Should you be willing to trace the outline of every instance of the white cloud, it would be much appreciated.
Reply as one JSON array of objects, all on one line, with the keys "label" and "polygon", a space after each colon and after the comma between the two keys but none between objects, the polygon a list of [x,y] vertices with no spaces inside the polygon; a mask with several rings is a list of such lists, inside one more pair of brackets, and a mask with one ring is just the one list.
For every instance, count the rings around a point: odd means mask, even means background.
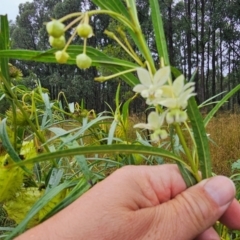
[{"label": "white cloud", "polygon": [[1,0],[0,15],[3,15],[7,14],[8,15],[8,19],[11,20],[15,21],[17,16],[19,12],[17,11],[19,11],[18,7],[20,3],[31,2],[33,1],[31,0]]}]

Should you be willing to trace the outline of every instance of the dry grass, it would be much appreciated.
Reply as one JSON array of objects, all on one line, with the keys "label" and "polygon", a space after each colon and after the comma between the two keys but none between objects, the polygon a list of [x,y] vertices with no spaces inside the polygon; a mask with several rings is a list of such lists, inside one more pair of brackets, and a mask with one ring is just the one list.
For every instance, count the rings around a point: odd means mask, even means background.
[{"label": "dry grass", "polygon": [[231,172],[231,164],[236,160],[240,159],[240,115],[236,114],[224,113],[212,119],[207,128],[207,132],[210,134],[210,138],[216,143],[210,143],[210,148],[213,164],[213,171],[217,174],[221,174],[225,175],[230,176]]}]

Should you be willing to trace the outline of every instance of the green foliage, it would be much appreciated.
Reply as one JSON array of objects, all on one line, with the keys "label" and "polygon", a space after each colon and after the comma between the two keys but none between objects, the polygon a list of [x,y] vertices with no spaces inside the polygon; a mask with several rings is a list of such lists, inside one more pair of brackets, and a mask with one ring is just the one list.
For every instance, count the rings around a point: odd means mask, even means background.
[{"label": "green foliage", "polygon": [[[179,70],[169,65],[174,55],[171,41],[167,42],[165,37],[163,20],[159,8],[159,1],[150,0],[149,5],[139,4],[143,11],[146,6],[150,7],[153,27],[150,31],[149,42],[142,30],[138,15],[137,6],[135,0],[125,0],[93,1],[98,7],[89,4],[87,13],[71,13],[72,9],[79,8],[83,2],[66,0],[62,2],[34,0],[34,2],[21,5],[17,24],[12,26],[11,32],[15,39],[12,43],[12,49],[9,49],[9,30],[6,17],[0,17],[0,74],[2,99],[6,98],[11,106],[6,113],[7,118],[2,120],[0,126],[0,137],[4,148],[2,165],[4,171],[6,156],[9,158],[7,171],[13,175],[20,169],[21,178],[18,182],[23,183],[11,192],[10,197],[3,199],[1,203],[6,207],[18,195],[32,187],[41,192],[39,199],[35,199],[30,210],[19,224],[9,233],[6,239],[11,239],[26,230],[33,219],[37,222],[44,221],[65,207],[114,170],[127,164],[161,164],[164,160],[177,163],[188,188],[201,180],[212,176],[212,162],[205,127],[215,113],[227,99],[239,90],[239,85],[227,94],[213,109],[204,120],[194,98],[192,82],[197,73],[187,83]],[[64,35],[69,39],[60,53],[69,55],[65,65],[59,63],[55,55],[56,49],[50,49],[43,23],[48,20],[50,12],[53,17],[58,18],[57,23],[64,22],[65,28],[61,25],[59,37]],[[131,126],[129,107],[139,94],[146,98],[146,102],[153,111],[149,114],[147,123],[135,125],[148,130],[147,136],[136,132],[137,138],[127,135]],[[30,89],[10,80],[8,62],[9,58],[26,61],[21,64],[28,68],[36,84]],[[109,27],[105,36],[96,32],[100,40],[96,45],[96,38],[88,39],[86,35],[84,40],[77,38],[74,29],[78,24],[88,24],[92,16],[94,21],[93,29],[103,29],[104,24]],[[92,67],[90,74],[76,67],[76,59],[79,54],[87,56]],[[96,114],[94,110],[88,110],[89,106],[98,107],[104,98],[104,93],[108,93],[109,111]],[[53,37],[58,37],[59,29],[54,29],[54,23],[53,28],[47,32]],[[1,179],[2,189],[8,189],[5,178]],[[227,230],[219,224],[219,232],[223,236]],[[177,3],[175,11],[180,11],[183,7],[182,3]],[[136,93],[133,97],[128,91],[134,87]],[[150,49],[156,45],[155,56]],[[107,14],[108,17],[101,18],[97,15]],[[45,84],[50,89],[50,93],[44,88]],[[18,34],[21,42],[15,41]],[[10,211],[4,214],[11,218]],[[186,27],[188,32],[190,26],[188,21]],[[92,83],[93,78],[100,83]],[[101,26],[100,19],[106,22]],[[109,82],[110,79],[114,79],[118,82]],[[183,16],[177,16],[181,21]],[[109,17],[115,19],[109,22]],[[182,32],[178,32],[178,39]],[[84,67],[80,61],[80,68]],[[84,99],[81,104],[79,99]],[[24,201],[19,204],[24,206]],[[186,31],[185,26],[181,30]],[[152,100],[158,100],[157,104]]]}]

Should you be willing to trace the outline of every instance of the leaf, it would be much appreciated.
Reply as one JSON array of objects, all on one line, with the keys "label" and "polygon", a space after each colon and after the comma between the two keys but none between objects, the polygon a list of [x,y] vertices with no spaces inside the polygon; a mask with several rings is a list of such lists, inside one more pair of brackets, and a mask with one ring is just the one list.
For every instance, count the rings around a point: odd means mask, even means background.
[{"label": "leaf", "polygon": [[23,232],[25,229],[28,223],[43,207],[47,204],[59,193],[64,189],[68,188],[68,187],[72,186],[72,182],[65,182],[54,188],[50,191],[42,196],[33,206],[22,222],[6,237],[6,240],[8,240],[12,239],[17,235]]},{"label": "leaf", "polygon": [[[138,78],[133,75],[135,74],[131,73],[127,73],[122,75],[121,74],[121,78],[130,86],[133,87],[139,83],[140,82]],[[119,66],[114,66],[116,67],[111,67],[111,69],[108,69],[111,71],[115,73],[119,73],[125,70],[123,68]]]},{"label": "leaf", "polygon": [[[119,73],[129,69],[132,69],[138,67],[138,65],[134,63],[116,58],[110,57],[106,55],[100,51],[91,47],[87,47],[87,52],[88,56],[92,58],[92,66],[103,66],[108,68],[111,72],[115,73]],[[8,57],[14,59],[32,61],[48,63],[57,63],[54,55],[55,49],[51,49],[44,52],[19,49],[17,50],[6,50],[0,51],[0,58]],[[75,59],[79,52],[83,51],[83,46],[70,45],[67,50],[70,56],[69,60],[68,60],[67,64],[73,65],[77,64]],[[127,73],[121,76],[128,85],[133,86],[139,83],[139,80],[131,73]]]},{"label": "leaf", "polygon": [[4,148],[14,162],[17,163],[21,162],[24,163],[22,167],[22,168],[26,173],[31,174],[31,171],[29,170],[24,166],[25,162],[26,161],[22,161],[18,154],[14,149],[10,141],[8,136],[7,129],[6,120],[8,119],[4,118],[0,123],[0,137],[2,141],[2,144]]},{"label": "leaf", "polygon": [[133,97],[129,99],[124,103],[122,108],[123,122],[126,123],[129,119],[129,105],[131,102],[137,95],[134,95]]},{"label": "leaf", "polygon": [[191,172],[184,166],[183,165],[182,163],[177,162],[178,167],[183,178],[188,188],[189,187],[190,187],[196,184],[197,182],[195,178]]},{"label": "leaf", "polygon": [[76,185],[67,196],[67,197],[53,208],[45,217],[41,219],[41,223],[42,222],[49,218],[73,202],[78,198],[85,192],[90,188],[90,184],[87,182],[85,178],[81,178],[80,180],[77,180],[77,184]]},{"label": "leaf", "polygon": [[233,163],[231,167],[233,172],[235,170],[240,170],[240,159],[237,160],[237,161]]},{"label": "leaf", "polygon": [[218,104],[216,104],[216,105],[208,114],[205,118],[204,121],[204,126],[206,127],[207,125],[214,115],[224,103],[238,91],[240,90],[240,84],[238,85],[222,98],[221,101],[220,100]]},{"label": "leaf", "polygon": [[75,157],[79,165],[82,172],[82,173],[87,181],[92,184],[92,177],[93,177],[88,165],[88,164],[84,155],[79,155],[75,156]]},{"label": "leaf", "polygon": [[[9,28],[8,23],[7,16],[4,16],[0,15],[0,50],[4,50],[9,49]],[[0,60],[0,73],[1,71],[3,75],[9,82],[9,70],[8,61],[8,57],[6,57]]]},{"label": "leaf", "polygon": [[[121,144],[118,144],[114,145],[106,145],[94,146],[80,147],[68,149],[58,150],[57,152],[45,153],[39,155],[33,158],[23,161],[27,164],[30,163],[34,163],[43,161],[47,161],[50,159],[52,159],[64,157],[68,157],[78,155],[90,154],[94,153],[99,154],[105,153],[104,154],[110,153],[108,154],[127,153],[125,154],[134,153],[159,156],[171,159],[181,163],[185,166],[187,166],[185,162],[180,158],[174,154],[168,151],[163,149],[150,146],[129,145]],[[25,164],[21,162],[16,165],[22,165]]]},{"label": "leaf", "polygon": [[6,118],[2,120],[0,124],[0,137],[2,141],[2,144],[4,148],[9,155],[13,161],[17,163],[22,161],[19,156],[17,152],[14,149],[10,141],[8,136],[7,129],[6,120],[7,120]]},{"label": "leaf", "polygon": [[124,15],[126,18],[130,19],[129,13],[128,12],[126,8],[123,3],[123,1],[117,0],[110,0],[106,1],[100,0],[93,0],[91,1],[102,9],[109,10],[110,10],[117,13]]},{"label": "leaf", "polygon": [[202,179],[208,178],[212,176],[212,171],[210,153],[207,135],[204,126],[202,117],[197,105],[194,97],[191,97],[188,102],[188,106],[187,111],[189,118],[191,122],[192,128],[194,134],[194,138],[196,143],[197,148],[197,152],[200,165],[200,170],[202,174]]},{"label": "leaf", "polygon": [[46,193],[57,186],[58,186],[58,185],[60,182],[62,178],[64,172],[63,169],[61,169],[53,168],[51,171],[50,179],[49,179],[45,193]]},{"label": "leaf", "polygon": [[[44,52],[40,51],[36,51],[21,49],[13,50],[4,50],[0,51],[0,58],[4,58],[6,57],[14,59],[32,61],[50,63],[57,63],[54,54],[56,51],[55,49],[51,49]],[[120,66],[125,68],[125,70],[127,69],[131,69],[136,67],[139,65],[134,64],[134,63],[116,58],[110,57],[106,55],[100,51],[91,47],[87,47],[87,54],[92,60],[92,65],[95,66]],[[67,51],[70,56],[69,61],[68,59],[67,64],[72,64],[76,65],[76,56],[83,51],[83,46],[77,45],[70,45],[67,49]]]},{"label": "leaf", "polygon": [[214,103],[218,103],[220,101],[212,102],[210,101],[217,97],[221,95],[227,91],[223,91],[223,92],[216,94],[216,95],[209,98],[203,102],[199,105],[197,106],[200,108]]},{"label": "leaf", "polygon": [[166,39],[165,35],[164,30],[160,9],[159,2],[158,0],[149,0],[151,9],[152,24],[153,24],[155,36],[156,43],[159,55],[160,58],[161,56],[164,60],[164,64],[168,66],[169,65],[170,65],[168,54]]},{"label": "leaf", "polygon": [[112,143],[114,139],[114,135],[116,128],[118,124],[118,121],[114,119],[112,123],[111,124],[108,135],[107,142],[108,145],[112,144]]}]

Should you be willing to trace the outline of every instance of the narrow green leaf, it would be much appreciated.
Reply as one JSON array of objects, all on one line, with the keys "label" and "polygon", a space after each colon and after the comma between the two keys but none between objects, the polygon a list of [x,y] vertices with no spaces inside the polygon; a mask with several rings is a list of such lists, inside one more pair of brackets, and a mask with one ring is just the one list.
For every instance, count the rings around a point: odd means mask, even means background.
[{"label": "narrow green leaf", "polygon": [[92,174],[89,168],[88,164],[84,155],[76,155],[75,157],[80,167],[81,171],[85,178],[88,182],[92,182]]},{"label": "narrow green leaf", "polygon": [[120,84],[118,84],[118,85],[115,97],[115,102],[117,110],[119,110],[120,106],[119,98],[120,94]]},{"label": "narrow green leaf", "polygon": [[[121,77],[129,86],[133,87],[140,82],[138,78],[133,75],[135,74],[131,73],[126,73],[128,74],[124,74],[120,76],[118,77]],[[114,73],[119,73],[125,70],[122,67],[118,66],[113,66],[115,67],[110,67],[112,68],[108,69]]]},{"label": "narrow green leaf", "polygon": [[152,24],[153,24],[155,36],[156,43],[159,55],[160,58],[161,56],[164,60],[165,65],[170,65],[167,47],[166,39],[165,35],[164,30],[160,9],[159,2],[158,0],[149,0],[151,9]]},{"label": "narrow green leaf", "polygon": [[107,143],[108,145],[112,144],[112,143],[114,139],[114,135],[116,128],[118,124],[118,121],[114,119],[112,123],[111,124],[108,135],[107,139]]},{"label": "narrow green leaf", "polygon": [[12,239],[16,236],[21,233],[25,230],[28,223],[43,207],[47,204],[59,193],[64,189],[68,188],[68,187],[72,186],[72,182],[65,182],[54,188],[50,191],[42,196],[33,206],[24,219],[6,238],[6,240],[8,240]]},{"label": "narrow green leaf", "polygon": [[[36,51],[21,49],[15,49],[13,50],[4,50],[0,51],[0,58],[10,58],[14,59],[32,61],[50,63],[57,63],[54,54],[56,51],[55,49],[51,49],[44,52],[40,51]],[[88,56],[92,59],[93,66],[102,66],[100,65],[109,66],[119,66],[124,67],[127,69],[138,67],[138,65],[134,63],[116,58],[110,57],[106,55],[100,51],[91,47],[87,47],[87,52]],[[70,56],[69,60],[68,60],[67,64],[72,64],[76,65],[76,56],[83,51],[83,47],[79,45],[72,45],[68,47],[67,51]]]},{"label": "narrow green leaf", "polygon": [[222,98],[221,101],[219,101],[216,105],[208,114],[205,118],[204,121],[204,126],[206,127],[207,125],[214,115],[225,102],[237,92],[240,90],[240,84],[238,85]]},{"label": "narrow green leaf", "polygon": [[[4,148],[11,158],[15,163],[23,162],[25,161],[22,161],[18,154],[14,149],[12,145],[8,136],[7,129],[6,120],[8,119],[4,118],[0,123],[0,137],[2,141],[2,144]],[[21,167],[26,173],[31,174],[31,171],[26,168],[23,163],[23,165]]]},{"label": "narrow green leaf", "polygon": [[21,165],[30,163],[34,163],[43,161],[47,161],[50,159],[73,156],[78,155],[90,154],[94,153],[98,154],[107,153],[111,154],[126,153],[126,154],[131,153],[135,153],[142,154],[159,156],[171,159],[180,162],[185,166],[187,166],[185,162],[180,158],[174,154],[168,151],[163,149],[150,146],[129,145],[121,144],[118,144],[114,145],[108,145],[92,146],[82,147],[67,149],[60,150],[56,152],[46,153],[41,154],[31,159],[26,159],[23,164],[22,162],[18,163],[18,165]]},{"label": "narrow green leaf", "polygon": [[193,132],[195,141],[196,142],[197,150],[200,166],[200,170],[202,174],[203,179],[208,178],[212,176],[212,171],[210,153],[209,147],[208,140],[203,122],[203,120],[194,97],[191,97],[188,102],[188,106],[187,111],[189,118],[191,122]]},{"label": "narrow green leaf", "polygon": [[126,101],[123,105],[122,110],[123,120],[124,122],[128,121],[129,117],[129,106],[131,102],[136,96],[135,94],[134,96]]},{"label": "narrow green leaf", "polygon": [[136,0],[126,0],[129,14],[133,23],[135,24],[133,25],[139,26],[140,24],[138,18],[138,14],[136,6]]},{"label": "narrow green leaf", "polygon": [[123,3],[123,1],[117,0],[110,0],[106,1],[100,0],[92,0],[92,2],[102,9],[109,10],[116,12],[123,15],[129,19],[130,17],[128,12],[126,8]]},{"label": "narrow green leaf", "polygon": [[[0,50],[5,50],[9,49],[9,29],[7,16],[0,15]],[[5,79],[9,81],[9,70],[8,61],[8,57],[3,57],[5,58],[0,59],[0,70],[2,73]]]},{"label": "narrow green leaf", "polygon": [[200,104],[198,106],[199,108],[203,107],[207,105],[209,105],[213,103],[217,103],[221,101],[210,102],[213,100],[213,99],[221,95],[227,91],[222,91],[224,92],[219,93],[214,96],[211,97],[204,101]]},{"label": "narrow green leaf", "polygon": [[180,171],[181,174],[188,188],[189,187],[190,187],[196,184],[197,182],[195,178],[191,172],[184,166],[183,165],[182,163],[178,162],[176,162]]},{"label": "narrow green leaf", "polygon": [[9,155],[12,159],[13,161],[17,163],[22,161],[19,156],[17,152],[14,149],[10,141],[8,136],[7,129],[6,120],[8,119],[4,118],[0,123],[0,137],[2,141],[2,144],[4,148]]},{"label": "narrow green leaf", "polygon": [[77,180],[77,184],[71,191],[64,200],[63,200],[52,209],[41,221],[42,222],[49,218],[73,202],[89,189],[91,186],[86,180],[85,178],[81,178],[80,180]]},{"label": "narrow green leaf", "polygon": [[[88,54],[92,59],[92,66],[103,66],[107,68],[114,73],[119,73],[129,69],[132,69],[138,67],[138,65],[131,62],[115,58],[110,57],[95,49],[88,46]],[[14,59],[32,61],[48,63],[57,63],[54,54],[55,50],[53,49],[45,52],[26,50],[19,49],[17,50],[6,50],[0,51],[0,58],[8,57]],[[68,51],[70,58],[67,63],[68,64],[73,65],[77,64],[75,59],[78,53],[83,51],[82,46],[69,46]],[[139,81],[134,75],[133,73],[128,73],[121,75],[122,79],[130,86],[135,86]]]},{"label": "narrow green leaf", "polygon": [[63,169],[58,169],[53,167],[51,171],[50,177],[46,188],[45,193],[46,193],[57,186],[58,186],[62,178],[64,172]]}]

